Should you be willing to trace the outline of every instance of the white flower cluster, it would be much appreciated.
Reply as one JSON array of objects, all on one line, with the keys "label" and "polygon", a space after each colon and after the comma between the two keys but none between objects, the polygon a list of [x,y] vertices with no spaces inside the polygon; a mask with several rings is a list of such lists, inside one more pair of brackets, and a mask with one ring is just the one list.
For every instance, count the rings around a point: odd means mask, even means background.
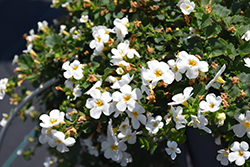
[{"label": "white flower cluster", "polygon": [[2,100],[4,98],[6,89],[7,88],[8,78],[3,78],[5,79],[1,79],[0,82],[0,100]]},{"label": "white flower cluster", "polygon": [[39,142],[43,144],[48,143],[50,147],[56,147],[57,150],[62,153],[67,152],[69,151],[68,147],[73,146],[75,142],[76,142],[74,138],[70,137],[69,137],[65,139],[65,134],[62,132],[58,131],[52,128],[57,126],[64,121],[65,112],[60,112],[60,111],[56,109],[54,109],[48,114],[50,115],[44,114],[43,114],[38,118],[42,121],[40,124],[41,128],[42,126],[41,134],[39,138]]}]

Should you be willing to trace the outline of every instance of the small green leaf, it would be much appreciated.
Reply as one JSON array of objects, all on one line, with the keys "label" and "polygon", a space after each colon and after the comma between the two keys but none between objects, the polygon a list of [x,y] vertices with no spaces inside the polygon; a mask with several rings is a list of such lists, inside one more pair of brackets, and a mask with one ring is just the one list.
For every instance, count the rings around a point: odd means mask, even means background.
[{"label": "small green leaf", "polygon": [[165,19],[165,15],[164,14],[161,14],[156,16],[159,20],[164,20]]},{"label": "small green leaf", "polygon": [[219,16],[221,17],[225,17],[229,15],[231,13],[230,10],[229,10],[225,7],[222,6],[218,4],[216,6],[215,4],[212,8],[213,13],[214,13]]},{"label": "small green leaf", "polygon": [[20,56],[18,60],[18,64],[23,70],[27,70],[31,68],[34,64],[34,62],[30,54],[24,54]]},{"label": "small green leaf", "polygon": [[53,48],[56,43],[61,44],[62,43],[62,39],[60,35],[56,34],[52,34],[52,35],[46,37],[46,41],[45,42],[48,47]]},{"label": "small green leaf", "polygon": [[162,34],[158,34],[157,37],[154,38],[155,42],[157,43],[161,42],[164,38]]},{"label": "small green leaf", "polygon": [[250,54],[250,41],[248,41],[244,42],[244,43],[240,45],[238,49],[239,49],[239,53],[241,53],[241,56],[246,56],[244,55]]},{"label": "small green leaf", "polygon": [[241,91],[238,87],[234,86],[233,87],[229,93],[229,96],[234,97],[236,97],[240,95],[241,94],[240,91]]}]

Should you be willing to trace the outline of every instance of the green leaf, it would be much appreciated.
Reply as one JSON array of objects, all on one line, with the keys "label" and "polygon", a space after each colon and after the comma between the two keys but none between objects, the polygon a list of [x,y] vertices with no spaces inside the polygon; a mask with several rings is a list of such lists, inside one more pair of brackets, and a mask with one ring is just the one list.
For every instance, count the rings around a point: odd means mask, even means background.
[{"label": "green leaf", "polygon": [[53,48],[56,43],[61,44],[62,43],[62,39],[60,35],[56,34],[52,34],[52,35],[46,37],[46,41],[45,42],[48,47]]},{"label": "green leaf", "polygon": [[230,10],[229,10],[225,7],[222,6],[218,4],[216,6],[215,4],[212,8],[213,13],[214,13],[219,16],[221,17],[225,17],[229,15],[231,13]]},{"label": "green leaf", "polygon": [[218,25],[214,23],[213,22],[212,26],[208,26],[206,29],[206,36],[208,36],[208,38],[214,37],[214,36],[219,34],[220,33],[222,29],[221,26]]},{"label": "green leaf", "polygon": [[201,28],[204,28],[208,26],[212,23],[212,19],[211,19],[210,15],[206,15],[204,14],[202,18],[202,21]]},{"label": "green leaf", "polygon": [[23,70],[27,70],[31,68],[34,64],[34,62],[30,54],[23,54],[22,56],[21,54],[18,60],[18,64],[20,68],[21,67]]},{"label": "green leaf", "polygon": [[159,20],[164,20],[165,19],[165,15],[164,14],[161,14],[156,16]]},{"label": "green leaf", "polygon": [[157,43],[161,42],[164,38],[165,37],[161,34],[158,34],[157,37],[154,38],[155,42]]},{"label": "green leaf", "polygon": [[238,50],[239,48],[238,52],[239,51],[240,54],[241,52],[241,56],[246,56],[244,55],[250,54],[250,41],[247,41],[245,42],[239,46]]},{"label": "green leaf", "polygon": [[113,72],[113,70],[111,68],[107,67],[106,69],[105,67],[104,73],[102,77],[103,82],[109,74]]},{"label": "green leaf", "polygon": [[233,87],[229,93],[229,96],[232,97],[236,97],[240,95],[241,94],[240,91],[241,91],[238,87],[234,86]]}]

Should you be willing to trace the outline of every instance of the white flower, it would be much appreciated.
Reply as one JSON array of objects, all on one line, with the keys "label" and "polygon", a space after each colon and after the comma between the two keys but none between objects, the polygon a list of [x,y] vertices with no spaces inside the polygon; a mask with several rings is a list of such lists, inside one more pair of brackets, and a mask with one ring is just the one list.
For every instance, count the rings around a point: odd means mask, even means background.
[{"label": "white flower", "polygon": [[118,130],[116,130],[122,132],[120,133],[125,133],[127,129],[130,129],[131,127],[129,123],[129,120],[127,116],[126,118],[120,125]]},{"label": "white flower", "polygon": [[190,2],[189,0],[180,0],[181,2],[180,4],[180,2],[176,5],[179,6],[181,10],[184,15],[188,15],[194,10],[195,6],[194,2]]},{"label": "white flower", "polygon": [[173,96],[172,99],[174,101],[167,104],[173,106],[171,105],[175,105],[182,104],[186,106],[187,106],[187,102],[186,101],[194,94],[192,93],[191,93],[193,89],[192,87],[186,87],[183,91],[183,93],[179,93]]},{"label": "white flower", "polygon": [[172,59],[168,61],[168,63],[171,69],[175,76],[175,80],[178,82],[182,79],[182,75],[179,71],[177,67],[177,61],[179,60],[176,61]]},{"label": "white flower", "polygon": [[120,80],[118,80],[110,87],[113,89],[119,89],[123,86],[130,83],[132,80],[134,75],[131,76],[131,78],[128,72],[127,74],[123,75]]},{"label": "white flower", "polygon": [[188,125],[193,124],[194,129],[195,128],[198,128],[207,132],[208,133],[212,133],[212,131],[208,128],[205,126],[208,124],[208,120],[202,115],[198,113],[198,116],[191,115],[191,119],[192,119],[189,123]]},{"label": "white flower", "polygon": [[198,77],[199,73],[199,71],[206,72],[208,71],[208,63],[204,61],[199,61],[199,60],[196,56],[192,55],[190,55],[185,51],[181,51],[179,54],[179,59],[180,59],[177,64],[177,67],[181,73],[185,73],[186,71],[186,76],[190,79],[194,79]]},{"label": "white flower", "polygon": [[19,56],[17,55],[15,55],[12,61],[12,65],[13,65],[18,62]]},{"label": "white flower", "polygon": [[250,39],[250,30],[246,30],[248,31],[242,36],[242,39],[246,39],[244,40],[249,41]]},{"label": "white flower", "polygon": [[164,116],[164,120],[166,121],[166,125],[168,125],[170,122],[172,118],[171,114],[169,112],[168,114]]},{"label": "white flower", "polygon": [[245,64],[245,66],[250,68],[250,58],[248,57],[243,59],[245,63],[244,66]]},{"label": "white flower", "polygon": [[51,131],[53,138],[50,138],[48,142],[49,146],[52,147],[56,147],[57,151],[61,152],[62,153],[67,152],[69,151],[68,147],[73,146],[75,142],[76,142],[74,138],[70,137],[69,137],[65,139],[65,134],[62,132],[54,130],[51,130]]},{"label": "white flower", "polygon": [[145,126],[147,130],[148,130],[150,135],[153,134],[157,133],[158,132],[160,128],[162,128],[164,124],[163,123],[162,121],[161,123],[162,117],[159,115],[154,118],[155,117],[149,117],[147,122]]},{"label": "white flower", "polygon": [[90,115],[92,118],[99,119],[101,115],[102,111],[105,115],[109,116],[113,111],[112,105],[109,102],[112,100],[111,95],[109,92],[100,93],[102,92],[98,89],[94,89],[90,94],[92,97],[93,98],[88,98],[86,102],[86,107],[90,109]]},{"label": "white flower", "polygon": [[127,166],[127,163],[131,163],[133,160],[131,154],[127,153],[128,152],[123,152],[123,158],[119,161],[116,162],[121,164],[120,165],[124,167],[125,166]]},{"label": "white flower", "polygon": [[72,76],[77,80],[81,80],[79,79],[83,78],[83,65],[77,60],[75,60],[71,63],[68,61],[65,62],[62,67],[65,71],[66,70],[63,74],[66,79],[68,79],[72,77]]},{"label": "white flower", "polygon": [[63,35],[61,34],[67,35],[71,35],[64,29],[66,29],[66,25],[60,25],[60,31],[59,35]]},{"label": "white flower", "polygon": [[125,37],[128,33],[128,30],[126,26],[129,21],[127,17],[125,17],[121,19],[116,18],[113,23],[116,26],[113,29],[113,30],[116,34],[117,37],[116,42],[117,44],[119,41],[123,41]]},{"label": "white flower", "polygon": [[4,78],[0,80],[0,100],[2,100],[4,98],[6,89],[7,87],[6,86],[8,82],[8,78]]},{"label": "white flower", "polygon": [[170,70],[168,65],[164,62],[160,62],[156,60],[151,60],[153,61],[149,61],[148,64],[149,69],[144,70],[143,77],[144,80],[148,81],[152,81],[152,85],[156,85],[159,80],[163,80],[165,83],[170,84],[172,83],[175,77],[173,72]]},{"label": "white flower", "polygon": [[51,131],[52,131],[52,128],[42,128],[41,130],[41,134],[38,139],[41,144],[43,144],[47,143],[49,139],[53,138]]},{"label": "white flower", "polygon": [[69,100],[73,101],[77,99],[76,98],[81,96],[82,94],[82,92],[80,88],[79,89],[79,85],[78,83],[74,89],[73,88],[73,92],[74,98]]},{"label": "white flower", "polygon": [[[200,35],[199,35],[197,30],[192,27],[189,27],[189,32],[190,30],[189,34],[192,34],[187,37],[182,40],[186,40],[196,36],[200,37]],[[203,37],[202,36],[202,38],[203,38]]]},{"label": "white flower", "polygon": [[222,101],[222,98],[219,96],[215,97],[217,96],[213,93],[209,93],[208,95],[207,93],[206,100],[205,102],[204,100],[200,102],[199,107],[201,108],[201,112],[205,112],[207,111],[214,112],[219,110],[220,109],[220,105]]},{"label": "white flower", "polygon": [[113,101],[117,102],[116,106],[118,110],[123,111],[125,111],[127,107],[131,112],[135,107],[136,103],[137,103],[136,100],[138,100],[142,98],[142,94],[140,90],[141,89],[135,88],[132,92],[132,90],[131,86],[127,85],[125,85],[120,88],[121,93],[117,91],[112,94]]},{"label": "white flower", "polygon": [[144,126],[146,123],[146,116],[142,114],[145,113],[145,109],[140,105],[137,103],[136,102],[135,108],[131,111],[126,110],[126,112],[131,119],[132,119],[131,122],[134,129],[138,129],[140,126],[140,124],[141,122]]},{"label": "white flower", "polygon": [[97,156],[98,158],[99,154],[97,147],[93,146],[92,137],[91,135],[89,138],[88,136],[88,138],[83,140],[85,146],[86,144],[87,148],[87,149],[90,155],[94,155],[96,158]]},{"label": "white flower", "polygon": [[118,81],[116,77],[109,75],[105,80],[106,82],[113,83],[113,84],[117,81]]},{"label": "white flower", "polygon": [[26,53],[27,54],[28,53],[35,56],[37,55],[35,51],[33,49],[33,44],[31,43],[27,45],[27,49],[22,51],[24,52],[22,53]]},{"label": "white flower", "polygon": [[100,88],[102,84],[102,79],[99,80],[86,92],[84,94],[90,95],[90,93],[96,89],[100,89]]},{"label": "white flower", "polygon": [[229,150],[224,149],[220,149],[219,151],[218,149],[218,153],[219,153],[216,158],[219,162],[220,160],[221,165],[227,166],[229,163],[228,158]]},{"label": "white flower", "polygon": [[242,137],[245,135],[246,132],[249,139],[250,137],[250,112],[249,110],[244,114],[237,114],[233,117],[240,123],[233,126],[233,130],[237,137],[241,138]]},{"label": "white flower", "polygon": [[43,164],[45,167],[49,167],[57,162],[57,158],[54,156],[50,156],[52,157],[46,157],[45,162],[44,160]]},{"label": "white flower", "polygon": [[222,126],[224,125],[224,122],[226,118],[226,114],[224,113],[219,113],[217,116],[217,118],[219,121],[215,123],[219,126],[217,127]]},{"label": "white flower", "polygon": [[38,33],[40,30],[44,32],[44,33],[49,31],[48,22],[44,20],[43,22],[39,22],[37,23],[38,27],[38,31],[37,29]]},{"label": "white flower", "polygon": [[4,125],[5,127],[7,123],[7,119],[8,115],[6,113],[2,113],[2,117],[3,116],[1,121],[0,122],[0,126],[4,127]]},{"label": "white flower", "polygon": [[94,40],[91,41],[89,45],[91,49],[92,49],[96,48],[94,49],[98,52],[101,52],[102,51],[104,47],[104,43],[108,42],[109,38],[109,36],[108,31],[106,27],[104,28],[103,26],[99,26],[97,27],[93,27],[92,30],[93,31],[92,35],[94,39]]},{"label": "white flower", "polygon": [[175,110],[175,108],[171,106],[171,110],[173,115],[173,120],[175,121],[176,125],[177,126],[175,126],[177,130],[178,130],[185,127],[186,126],[182,124],[185,124],[187,123],[187,121],[183,115],[182,114],[183,110],[182,107],[178,106]]},{"label": "white flower", "polygon": [[73,90],[73,82],[69,80],[67,80],[63,83],[65,84],[65,88],[69,88],[69,89]]},{"label": "white flower", "polygon": [[168,148],[165,148],[165,152],[166,151],[168,155],[170,155],[172,160],[173,160],[178,156],[175,154],[180,154],[181,152],[180,148],[178,148],[178,146],[176,142],[174,141],[168,141],[167,144]]},{"label": "white flower", "polygon": [[54,109],[48,114],[50,115],[44,114],[43,114],[38,118],[43,122],[39,124],[41,125],[40,126],[44,128],[49,128],[57,125],[61,122],[65,120],[64,119],[65,113],[64,112],[60,112],[58,109]]},{"label": "white flower", "polygon": [[108,159],[110,159],[110,158],[114,161],[120,161],[123,157],[123,150],[124,152],[127,148],[126,144],[123,142],[115,142],[115,140],[111,137],[107,137],[107,140],[102,142],[101,145],[101,150],[104,151],[104,157]]},{"label": "white flower", "polygon": [[132,132],[133,131],[129,128],[123,133],[119,133],[118,136],[119,139],[123,139],[120,141],[125,142],[126,141],[130,144],[135,144],[136,142],[136,138],[137,132],[136,131]]},{"label": "white flower", "polygon": [[89,17],[87,16],[89,15],[84,16],[86,15],[82,15],[79,21],[81,22],[79,23],[86,23],[87,22]]},{"label": "white flower", "polygon": [[116,69],[116,73],[120,75],[122,75],[124,72],[123,68],[119,67]]},{"label": "white flower", "polygon": [[210,88],[214,82],[217,82],[224,83],[226,82],[222,79],[221,74],[225,71],[226,67],[225,63],[221,68],[216,74],[214,78],[207,84],[205,88],[206,90]]},{"label": "white flower", "polygon": [[246,150],[250,149],[249,148],[249,146],[247,142],[243,141],[240,143],[237,141],[236,141],[231,145],[230,150],[233,152],[230,152],[228,156],[228,160],[231,162],[232,162],[236,161],[235,162],[236,165],[241,166],[245,163],[245,159],[246,161],[250,156],[250,152]]}]

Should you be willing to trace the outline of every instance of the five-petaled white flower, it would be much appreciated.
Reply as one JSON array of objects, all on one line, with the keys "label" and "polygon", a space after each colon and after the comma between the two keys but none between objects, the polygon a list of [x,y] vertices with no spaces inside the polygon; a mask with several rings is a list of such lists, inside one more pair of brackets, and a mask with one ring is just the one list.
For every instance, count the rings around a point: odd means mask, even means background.
[{"label": "five-petaled white flower", "polygon": [[172,160],[173,160],[177,157],[178,156],[176,155],[181,153],[180,147],[179,149],[178,146],[176,142],[174,141],[168,141],[167,144],[168,148],[165,148],[165,152],[166,151],[168,155],[170,155]]},{"label": "five-petaled white flower", "polygon": [[179,6],[181,10],[184,15],[188,15],[194,10],[195,6],[194,2],[190,2],[190,0],[180,0],[178,4],[176,5]]},{"label": "five-petaled white flower", "polygon": [[249,148],[249,146],[247,142],[243,141],[240,143],[237,141],[236,141],[230,146],[230,150],[233,152],[230,152],[228,156],[228,160],[231,162],[232,162],[236,161],[235,162],[236,165],[241,166],[245,163],[245,159],[246,161],[250,156],[250,152],[246,150],[250,149]]},{"label": "five-petaled white flower", "polygon": [[224,64],[221,68],[216,74],[214,78],[207,84],[205,88],[206,90],[210,88],[214,82],[219,82],[224,84],[226,82],[222,79],[221,75],[225,70],[226,69],[226,65]]},{"label": "five-petaled white flower", "polygon": [[249,139],[250,137],[250,112],[249,110],[244,114],[237,114],[233,117],[240,123],[233,126],[233,130],[237,137],[241,138],[242,137],[245,135],[246,132]]},{"label": "five-petaled white flower", "polygon": [[148,130],[150,135],[153,134],[157,133],[163,126],[164,125],[162,121],[161,123],[162,117],[159,115],[154,118],[155,117],[149,117],[147,122],[145,126],[147,130]]},{"label": "five-petaled white flower", "polygon": [[208,71],[208,63],[204,61],[199,61],[199,60],[196,56],[188,54],[186,51],[181,51],[179,54],[179,59],[180,59],[177,64],[177,67],[181,73],[185,73],[186,71],[186,76],[190,79],[194,79],[198,77],[199,73],[199,71],[206,72]]},{"label": "five-petaled white flower", "polygon": [[217,96],[213,93],[209,93],[208,95],[207,93],[206,100],[205,102],[204,100],[200,102],[199,107],[201,108],[201,112],[205,112],[207,111],[214,112],[219,110],[220,109],[220,105],[222,101],[222,98],[219,96],[215,97]]},{"label": "five-petaled white flower", "polygon": [[51,130],[52,136],[54,138],[49,138],[49,139],[48,143],[50,147],[56,147],[57,151],[61,152],[62,153],[67,152],[69,151],[68,147],[73,146],[76,141],[74,138],[70,137],[69,137],[65,139],[65,134],[62,132],[55,130]]},{"label": "five-petaled white flower", "polygon": [[64,112],[60,112],[58,109],[54,109],[48,114],[50,115],[44,114],[42,114],[39,118],[42,122],[40,124],[41,127],[45,128],[49,128],[57,125],[61,122],[65,120],[64,119],[65,113]]},{"label": "five-petaled white flower", "polygon": [[117,43],[124,40],[125,36],[128,34],[128,30],[126,26],[128,22],[129,22],[128,17],[125,17],[121,19],[116,18],[113,23],[116,26],[113,29],[113,30],[116,34],[117,37],[116,42]]},{"label": "five-petaled white flower", "polygon": [[249,41],[250,39],[250,30],[246,30],[248,31],[242,36],[242,39],[246,39],[244,40]]},{"label": "five-petaled white flower", "polygon": [[175,108],[171,106],[172,116],[173,114],[173,120],[174,120],[176,124],[175,126],[177,130],[178,130],[185,127],[184,123],[185,124],[187,123],[187,121],[183,115],[182,116],[183,108],[180,106],[178,106],[175,110]]},{"label": "five-petaled white flower", "polygon": [[164,62],[160,62],[156,60],[151,60],[153,61],[149,61],[148,64],[149,69],[146,69],[144,70],[142,75],[144,80],[147,81],[152,81],[152,85],[156,85],[159,80],[163,80],[165,83],[170,84],[174,81],[175,76],[174,74],[169,68],[168,64],[167,64]]},{"label": "five-petaled white flower", "polygon": [[89,15],[82,15],[80,19],[80,23],[86,23],[87,22],[89,17],[87,16]]},{"label": "five-petaled white flower", "polygon": [[[73,93],[72,93],[74,96],[74,98],[69,100],[73,101],[77,99],[76,98],[81,96],[82,94],[81,88],[79,88],[79,84],[77,84],[73,90]],[[68,97],[69,99],[69,96]]]},{"label": "five-petaled white flower", "polygon": [[136,100],[138,100],[142,98],[142,94],[140,90],[141,89],[135,88],[132,92],[132,90],[131,86],[127,85],[125,85],[120,88],[121,93],[117,91],[112,94],[113,101],[117,102],[116,106],[118,110],[123,111],[125,111],[127,107],[129,109],[127,110],[133,111],[137,102]]},{"label": "five-petaled white flower", "polygon": [[221,164],[225,166],[227,166],[229,163],[228,158],[229,150],[225,149],[222,149],[218,150],[218,152],[219,153],[216,158],[219,162],[220,161]]},{"label": "five-petaled white flower", "polygon": [[127,145],[123,142],[119,142],[115,141],[113,137],[107,137],[107,140],[102,142],[101,145],[101,150],[104,151],[104,157],[108,159],[110,159],[110,158],[114,161],[120,161],[123,157],[123,150],[124,152],[127,148]]},{"label": "five-petaled white flower", "polygon": [[198,116],[191,115],[191,119],[192,119],[189,123],[188,125],[193,124],[194,129],[195,128],[198,128],[207,132],[207,133],[211,133],[212,131],[208,128],[205,126],[208,124],[208,120],[202,115],[198,112]]},{"label": "five-petaled white flower", "polygon": [[100,93],[102,92],[98,89],[94,89],[90,94],[92,97],[93,98],[88,98],[86,102],[86,107],[90,109],[90,115],[92,118],[99,119],[101,115],[102,111],[105,115],[109,116],[113,111],[112,105],[109,102],[112,100],[111,95],[109,92]]},{"label": "five-petaled white flower", "polygon": [[186,87],[183,91],[183,93],[179,93],[173,96],[172,99],[174,101],[167,104],[172,106],[173,105],[175,105],[182,104],[186,106],[188,105],[186,101],[194,94],[192,93],[191,93],[193,89],[192,87]]},{"label": "five-petaled white flower", "polygon": [[72,77],[72,76],[77,80],[81,80],[79,79],[83,78],[83,65],[77,60],[75,60],[71,63],[68,61],[65,62],[62,67],[65,71],[66,70],[63,74],[66,79],[68,79]]},{"label": "five-petaled white flower", "polygon": [[146,116],[142,114],[145,113],[145,109],[140,105],[137,103],[136,102],[135,108],[131,111],[126,110],[126,112],[131,119],[132,119],[131,122],[134,129],[138,129],[140,126],[140,121],[144,126],[146,123]]},{"label": "five-petaled white flower", "polygon": [[94,49],[95,48],[96,53],[101,53],[104,47],[104,43],[108,42],[109,38],[109,33],[110,31],[104,26],[96,26],[98,27],[93,27],[92,30],[93,31],[92,35],[94,39],[94,40],[91,41],[89,45],[91,49]]}]

